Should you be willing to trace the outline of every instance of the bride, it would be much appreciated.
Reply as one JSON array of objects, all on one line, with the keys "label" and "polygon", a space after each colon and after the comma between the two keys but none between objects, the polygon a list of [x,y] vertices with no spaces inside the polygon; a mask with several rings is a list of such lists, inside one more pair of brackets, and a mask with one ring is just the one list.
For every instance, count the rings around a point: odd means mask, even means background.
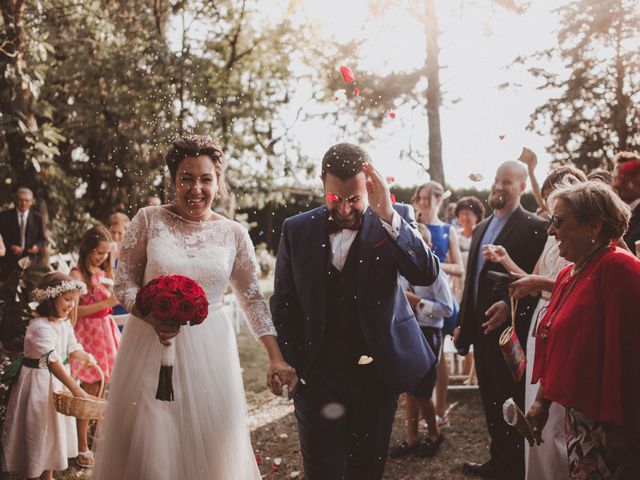
[{"label": "bride", "polygon": [[[167,154],[166,161],[176,193],[176,204],[142,208],[128,227],[122,246],[115,287],[117,296],[125,308],[135,315],[125,328],[110,384],[107,409],[97,449],[94,479],[235,479],[261,479],[252,448],[246,420],[246,407],[236,342],[230,319],[221,309],[221,301],[227,285],[231,284],[255,336],[261,342],[269,357],[267,384],[273,393],[281,394],[284,383],[292,388],[297,380],[295,372],[283,359],[275,337],[276,333],[257,281],[257,267],[253,247],[246,228],[210,210],[214,197],[225,194],[225,161],[222,153],[207,136],[190,135],[177,140]],[[180,274],[196,280],[205,291],[210,305],[208,317],[202,325],[183,327],[159,322],[152,315],[142,319],[134,306],[138,289],[154,278],[165,274]],[[176,342],[176,358],[173,372],[174,402],[157,401],[155,396],[163,346]]]}]

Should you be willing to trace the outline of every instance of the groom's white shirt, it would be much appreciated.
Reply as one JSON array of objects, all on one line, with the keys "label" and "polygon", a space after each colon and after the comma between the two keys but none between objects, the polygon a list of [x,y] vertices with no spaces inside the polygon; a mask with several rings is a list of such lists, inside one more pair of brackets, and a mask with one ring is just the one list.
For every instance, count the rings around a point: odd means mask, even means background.
[{"label": "groom's white shirt", "polygon": [[[329,236],[331,248],[331,263],[338,271],[342,271],[348,255],[351,246],[358,232],[357,230],[343,229]],[[395,211],[394,211],[391,225],[380,219],[383,226],[393,239],[394,241],[398,239],[401,225],[401,216]]]}]

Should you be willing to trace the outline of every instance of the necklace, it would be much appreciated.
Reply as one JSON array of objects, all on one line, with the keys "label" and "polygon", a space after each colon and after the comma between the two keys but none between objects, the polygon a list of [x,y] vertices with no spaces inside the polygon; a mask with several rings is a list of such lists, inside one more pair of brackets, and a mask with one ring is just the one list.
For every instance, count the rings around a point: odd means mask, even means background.
[{"label": "necklace", "polygon": [[[569,295],[577,283],[585,267],[590,261],[596,257],[596,255],[610,245],[606,244],[598,247],[592,252],[589,255],[578,269],[573,268],[570,274],[573,280],[568,289],[564,289],[562,296],[547,320],[541,327],[541,331],[539,335],[542,340],[546,340],[549,331],[555,319],[565,303]],[[549,300],[549,306],[551,306],[559,290],[556,290]]]}]

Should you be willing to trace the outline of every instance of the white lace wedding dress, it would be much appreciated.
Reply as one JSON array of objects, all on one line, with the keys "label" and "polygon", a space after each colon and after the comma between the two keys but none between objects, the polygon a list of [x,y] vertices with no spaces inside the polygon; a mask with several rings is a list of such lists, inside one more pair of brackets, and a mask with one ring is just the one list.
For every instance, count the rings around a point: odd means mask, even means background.
[{"label": "white lace wedding dress", "polygon": [[183,327],[176,338],[176,358],[173,374],[174,402],[158,401],[155,397],[163,348],[153,327],[134,316],[126,325],[110,384],[107,409],[98,444],[94,479],[133,480],[193,479],[248,480],[261,478],[252,448],[246,418],[246,407],[236,342],[230,318],[221,310],[221,301],[227,286],[231,284],[255,336],[276,335],[268,309],[259,288],[254,250],[246,229],[231,220],[203,222],[188,221],[162,207],[148,207],[140,210],[127,229],[116,278],[116,294],[125,308],[131,312],[138,289],[152,279],[162,274],[181,274],[196,280],[206,292],[210,305],[208,318],[200,325]]}]

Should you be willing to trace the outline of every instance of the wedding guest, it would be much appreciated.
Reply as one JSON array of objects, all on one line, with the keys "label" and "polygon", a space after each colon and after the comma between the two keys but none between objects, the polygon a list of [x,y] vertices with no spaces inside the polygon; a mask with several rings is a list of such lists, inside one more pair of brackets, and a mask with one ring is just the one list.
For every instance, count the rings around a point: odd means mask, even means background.
[{"label": "wedding guest", "polygon": [[[444,436],[441,432],[436,417],[435,405],[432,399],[437,377],[437,367],[432,367],[424,378],[405,395],[405,400],[407,432],[406,440],[390,451],[389,458],[397,458],[410,454],[414,454],[421,458],[434,456],[444,440]],[[432,351],[438,356],[442,346],[442,335],[441,330],[444,324],[444,318],[453,315],[454,301],[449,284],[449,280],[445,272],[441,270],[435,282],[430,286],[411,286],[404,277],[400,277],[400,284],[405,293],[409,303],[415,312],[417,321],[424,336]],[[427,424],[427,434],[424,442],[419,442],[418,431],[420,412],[424,413],[424,418]],[[430,247],[431,243],[430,231],[421,223],[419,230],[426,244]]]},{"label": "wedding guest", "polygon": [[598,168],[591,171],[587,174],[587,180],[600,181],[611,186],[613,182],[613,176],[611,172],[602,168]]},{"label": "wedding guest", "polygon": [[[569,262],[559,256],[559,249],[555,237],[549,235],[542,253],[531,274],[527,273],[511,259],[507,251],[501,246],[494,246],[485,256],[485,260],[500,264],[508,272],[523,275],[523,277],[510,284],[510,293],[513,298],[520,299],[529,296],[536,298],[540,297],[533,313],[526,344],[527,363],[525,377],[525,411],[532,405],[537,393],[538,385],[531,382],[534,361],[535,345],[535,328],[540,315],[544,312],[549,302],[550,294],[558,274]],[[564,426],[565,411],[563,407],[556,404],[550,410],[549,420],[544,435],[544,444],[532,450],[529,445],[525,443],[525,479],[530,480],[563,479],[568,478],[568,464]],[[568,185],[586,181],[586,175],[576,167],[558,167],[551,172],[542,184],[542,197],[549,206],[545,210],[553,210],[552,205],[548,203],[548,197],[558,185]]]},{"label": "wedding guest", "polygon": [[[520,201],[526,187],[527,171],[520,162],[508,161],[499,166],[489,197],[489,205],[495,210],[492,215],[478,224],[473,232],[464,293],[454,342],[459,351],[463,351],[473,344],[476,371],[491,441],[489,461],[481,464],[468,462],[463,465],[465,474],[513,480],[524,479],[524,454],[523,441],[502,419],[502,403],[511,396],[522,409],[524,401],[524,379],[515,382],[498,345],[499,337],[507,326],[509,311],[506,288],[487,278],[488,270],[505,271],[500,265],[487,262],[481,252],[491,245],[502,245],[515,262],[528,272],[532,271],[546,241],[546,222],[521,207]],[[526,345],[526,337],[535,301],[531,298],[518,301],[516,331],[521,344]]]},{"label": "wedding guest", "polygon": [[637,251],[636,242],[640,240],[640,154],[629,152],[620,152],[614,159],[615,165],[614,178],[612,185],[622,200],[628,204],[631,211],[631,218],[629,224],[628,229],[623,238],[630,251],[634,253]]},{"label": "wedding guest", "polygon": [[88,398],[87,394],[79,387],[71,376],[66,358],[79,362],[91,362],[95,361],[76,340],[70,318],[73,318],[79,294],[85,290],[84,284],[56,271],[44,276],[39,285],[32,293],[34,301],[40,302],[36,309],[37,316],[30,320],[24,339],[24,357],[17,377],[11,386],[2,433],[3,471],[16,472],[30,479],[52,480],[52,472],[68,469],[68,459],[76,456],[78,452],[75,419],[56,412],[52,398],[53,391],[61,390],[64,385],[74,397]]},{"label": "wedding guest", "polygon": [[37,255],[43,253],[47,243],[45,229],[45,224],[42,215],[31,208],[34,202],[34,195],[30,189],[22,187],[17,190],[15,197],[15,207],[0,213],[0,235],[6,244],[6,254],[0,257],[0,280],[6,280],[18,267],[18,260],[29,255],[33,259]]},{"label": "wedding guest", "polygon": [[[431,181],[418,187],[412,198],[412,204],[416,212],[418,222],[424,224],[429,230],[432,238],[433,252],[438,258],[442,270],[453,278],[463,277],[464,268],[456,230],[451,224],[445,223],[439,218],[438,214],[443,202],[444,189],[440,183]],[[441,358],[438,367],[436,391],[436,410],[439,422],[443,425],[449,424],[446,416],[449,373],[447,362]],[[452,335],[456,324],[458,307],[456,303],[455,313],[446,319],[442,331],[443,336]],[[445,352],[441,350],[441,357]]]},{"label": "wedding guest", "polygon": [[[471,240],[473,231],[478,223],[483,220],[485,212],[482,202],[476,196],[468,196],[460,199],[456,205],[455,214],[458,220],[458,224],[460,228],[458,239],[464,270],[466,272]],[[465,275],[460,278],[460,288],[454,290],[457,299],[461,302]]]},{"label": "wedding guest", "polygon": [[[130,222],[129,217],[123,213],[117,212],[110,215],[107,220],[107,225],[112,241],[112,249],[111,247],[113,271],[117,270],[119,262],[119,258],[122,242],[126,229]],[[129,312],[119,303],[113,306],[112,314],[121,333],[129,317]]]},{"label": "wedding guest", "polygon": [[561,271],[555,283],[548,308],[536,329],[536,352],[532,381],[541,381],[537,396],[527,414],[537,442],[541,442],[551,405],[556,402],[566,408],[565,428],[571,478],[637,478],[640,474],[640,412],[637,407],[640,390],[637,374],[640,369],[640,357],[635,353],[640,336],[640,324],[637,320],[640,309],[640,261],[628,252],[615,246],[615,241],[625,233],[630,215],[630,208],[605,183],[594,181],[561,188],[552,193],[548,200],[554,205],[548,234],[556,237],[560,256],[572,263]]},{"label": "wedding guest", "polygon": [[107,220],[106,225],[112,240],[112,247],[111,251],[112,255],[114,269],[116,269],[118,264],[119,254],[126,229],[130,222],[129,218],[126,214],[119,212],[115,212],[110,215]]},{"label": "wedding guest", "polygon": [[[86,231],[80,243],[78,264],[70,273],[71,277],[85,283],[88,291],[80,297],[78,309],[78,319],[74,326],[76,337],[86,351],[93,355],[104,375],[104,382],[108,383],[115,360],[120,340],[120,332],[112,316],[112,307],[119,303],[113,292],[111,249],[111,238],[105,227],[97,226]],[[78,418],[77,423],[79,452],[75,462],[82,467],[93,467],[93,451],[89,449],[88,438],[89,420]],[[96,396],[100,386],[100,375],[95,368],[85,367],[74,370],[81,382],[82,388],[91,395]]]},{"label": "wedding guest", "polygon": [[[227,286],[231,285],[252,332],[264,348],[268,357],[267,384],[273,393],[281,394],[283,385],[293,389],[296,381],[295,372],[283,359],[275,337],[276,333],[259,285],[259,270],[250,238],[245,227],[211,210],[214,199],[226,195],[225,169],[227,164],[223,153],[210,137],[202,135],[186,135],[174,141],[165,158],[176,203],[140,208],[126,231],[116,277],[116,292],[124,307],[133,314],[125,329],[111,381],[101,439],[98,444],[94,480],[117,479],[150,479],[159,480],[192,479],[257,480],[261,478],[250,440],[240,366],[233,324],[222,305],[222,299]],[[171,322],[161,322],[152,314],[144,318],[134,305],[138,291],[152,279],[168,273],[188,276],[202,287],[209,303],[207,320],[196,326],[180,326]],[[174,402],[165,402],[155,398],[163,352],[173,342],[176,348],[173,372]]]}]

